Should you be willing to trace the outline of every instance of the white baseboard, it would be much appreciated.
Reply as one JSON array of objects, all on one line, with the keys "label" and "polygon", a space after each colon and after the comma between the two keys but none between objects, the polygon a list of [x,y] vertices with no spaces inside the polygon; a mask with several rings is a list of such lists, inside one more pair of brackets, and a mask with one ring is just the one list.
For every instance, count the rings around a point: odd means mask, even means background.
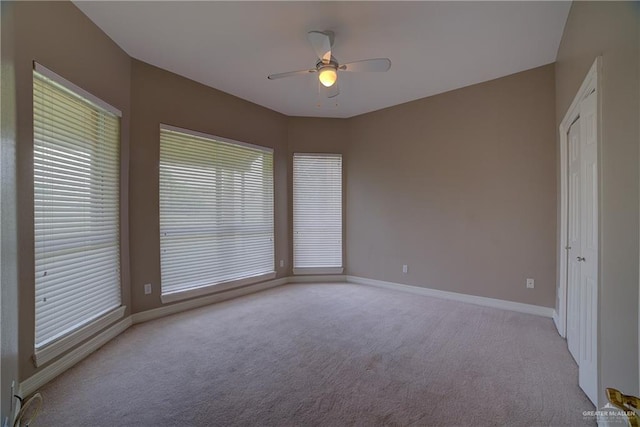
[{"label": "white baseboard", "polygon": [[42,369],[24,381],[19,384],[22,391],[22,396],[28,396],[48,382],[85,358],[112,339],[126,330],[132,324],[129,316],[120,321],[72,351]]},{"label": "white baseboard", "polygon": [[316,283],[339,282],[346,282],[346,276],[341,274],[337,274],[335,275],[314,275],[292,276],[288,276],[288,283]]},{"label": "white baseboard", "polygon": [[422,295],[464,302],[484,306],[531,314],[547,317],[552,317],[554,311],[552,308],[509,301],[477,296],[408,285],[348,275],[346,276],[347,282],[396,290]]},{"label": "white baseboard", "polygon": [[267,281],[256,284],[217,293],[195,299],[169,305],[154,309],[133,314],[131,317],[133,324],[144,322],[199,307],[246,295],[289,283],[288,282],[288,277],[276,279]]}]

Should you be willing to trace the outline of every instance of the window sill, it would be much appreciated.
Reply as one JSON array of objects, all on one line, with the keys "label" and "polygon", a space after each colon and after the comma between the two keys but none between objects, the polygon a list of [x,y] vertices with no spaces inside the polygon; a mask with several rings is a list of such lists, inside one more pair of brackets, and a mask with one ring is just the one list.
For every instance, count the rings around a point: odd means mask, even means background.
[{"label": "window sill", "polygon": [[277,276],[275,272],[270,272],[265,274],[240,279],[232,281],[195,288],[176,291],[168,293],[163,293],[161,296],[161,300],[163,304],[179,301],[212,294],[229,290],[273,279]]},{"label": "window sill", "polygon": [[40,349],[36,349],[33,358],[35,366],[39,367],[55,358],[104,329],[124,316],[126,306],[120,306],[73,332],[51,343]]},{"label": "window sill", "polygon": [[307,267],[305,268],[293,268],[293,275],[312,275],[333,274],[343,274],[343,267]]}]

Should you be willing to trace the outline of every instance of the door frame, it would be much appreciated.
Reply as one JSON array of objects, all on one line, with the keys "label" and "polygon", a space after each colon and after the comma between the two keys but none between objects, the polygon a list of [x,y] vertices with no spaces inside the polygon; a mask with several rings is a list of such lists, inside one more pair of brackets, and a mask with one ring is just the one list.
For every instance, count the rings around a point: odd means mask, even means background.
[{"label": "door frame", "polygon": [[[557,310],[554,311],[553,318],[556,328],[562,337],[566,339],[568,275],[568,256],[567,252],[568,238],[568,132],[571,125],[580,115],[580,104],[585,98],[593,93],[596,97],[597,113],[598,183],[598,208],[599,210],[601,197],[600,186],[601,175],[600,171],[601,137],[602,128],[601,123],[601,86],[600,82],[602,62],[602,56],[597,56],[559,126],[560,174],[559,178],[560,184],[560,233],[559,244],[557,248],[558,265],[557,300]],[[600,291],[600,280],[598,280],[598,296]],[[598,226],[598,235],[601,231],[600,223]],[[597,221],[600,222],[600,214]]]}]

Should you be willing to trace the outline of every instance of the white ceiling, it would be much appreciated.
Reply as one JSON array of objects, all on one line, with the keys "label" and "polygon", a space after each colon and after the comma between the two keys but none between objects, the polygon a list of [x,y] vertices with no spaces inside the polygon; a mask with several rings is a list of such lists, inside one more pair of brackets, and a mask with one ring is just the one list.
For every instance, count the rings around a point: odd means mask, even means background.
[{"label": "white ceiling", "polygon": [[[500,77],[554,62],[571,2],[206,2],[145,2],[75,1],[78,7],[132,57],[288,115],[297,116],[349,117]],[[370,58],[389,57],[393,63],[388,73],[339,73],[340,95],[333,100],[319,98],[317,76],[312,74],[271,81],[266,79],[269,74],[315,67],[316,58],[306,38],[309,30],[331,30],[335,32],[334,55],[341,63]]]}]

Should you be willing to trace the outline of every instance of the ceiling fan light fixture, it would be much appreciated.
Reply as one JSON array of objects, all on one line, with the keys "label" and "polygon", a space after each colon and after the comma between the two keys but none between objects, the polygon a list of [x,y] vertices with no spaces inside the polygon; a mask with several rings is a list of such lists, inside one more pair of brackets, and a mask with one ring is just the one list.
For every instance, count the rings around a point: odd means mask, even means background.
[{"label": "ceiling fan light fixture", "polygon": [[272,74],[268,76],[268,80],[274,80],[286,77],[301,75],[306,75],[310,73],[317,73],[319,82],[318,87],[318,92],[329,98],[334,98],[339,95],[339,90],[337,82],[338,75],[338,69],[342,72],[384,72],[389,70],[391,66],[391,61],[387,58],[375,58],[340,64],[336,58],[332,55],[334,36],[333,31],[309,31],[307,35],[308,39],[317,57],[317,61],[314,68],[311,69]]},{"label": "ceiling fan light fixture", "polygon": [[326,66],[321,68],[320,67],[318,78],[322,85],[326,87],[330,87],[334,85],[337,79],[337,72],[335,68],[331,66]]}]

